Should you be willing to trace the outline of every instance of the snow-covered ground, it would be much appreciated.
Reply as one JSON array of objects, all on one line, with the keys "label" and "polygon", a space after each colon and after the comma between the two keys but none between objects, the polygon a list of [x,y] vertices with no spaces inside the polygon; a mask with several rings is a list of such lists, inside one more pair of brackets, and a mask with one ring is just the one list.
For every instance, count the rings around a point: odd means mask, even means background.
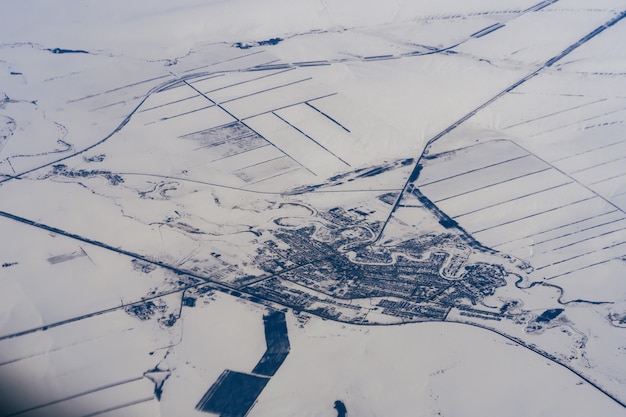
[{"label": "snow-covered ground", "polygon": [[250,374],[265,352],[263,317],[275,310],[286,312],[290,352],[275,376],[255,375],[268,383],[249,411],[249,416],[342,416],[340,400],[350,416],[625,415],[626,241],[626,101],[624,32],[626,7],[621,1],[448,0],[435,2],[352,0],[281,0],[88,2],[27,0],[0,5],[0,416],[204,415],[198,402],[225,370]]}]

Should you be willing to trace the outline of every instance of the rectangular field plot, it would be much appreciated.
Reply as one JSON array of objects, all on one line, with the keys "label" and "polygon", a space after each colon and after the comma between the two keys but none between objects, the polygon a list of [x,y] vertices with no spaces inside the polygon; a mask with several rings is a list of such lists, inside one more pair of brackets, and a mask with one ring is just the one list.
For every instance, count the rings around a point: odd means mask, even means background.
[{"label": "rectangular field plot", "polygon": [[271,71],[256,71],[247,73],[248,79],[241,80],[231,79],[230,75],[223,77],[222,82],[227,82],[224,85],[215,87],[206,91],[202,90],[205,94],[213,100],[219,103],[225,103],[245,97],[259,94],[276,89],[281,89],[302,81],[308,79],[302,73],[288,69],[289,70]]},{"label": "rectangular field plot", "polygon": [[626,254],[626,217],[620,209],[572,178],[509,142],[499,141],[486,143],[426,160],[416,184],[425,195],[469,233],[485,245],[529,261],[539,276],[547,279],[611,260]]},{"label": "rectangular field plot", "polygon": [[236,139],[243,137],[255,135],[255,132],[245,125],[238,122],[235,122],[208,128],[203,130],[197,131],[181,136],[181,138],[197,141],[201,146],[210,146],[228,142],[229,140]]},{"label": "rectangular field plot", "polygon": [[215,106],[199,94],[188,98],[156,107],[142,112],[141,115],[142,119],[145,119],[145,124],[150,124],[179,117],[197,112],[204,109]]},{"label": "rectangular field plot", "polygon": [[467,214],[463,214],[452,217],[456,220],[468,224],[468,231],[475,232],[486,230],[527,218],[533,217],[539,214],[559,209],[568,205],[593,198],[593,194],[589,191],[579,185],[574,183],[570,183],[558,188],[544,191],[540,191],[529,195],[525,190],[521,189],[519,198],[513,199],[503,203],[475,210]]},{"label": "rectangular field plot", "polygon": [[[252,149],[247,149],[236,153],[228,154],[219,158],[211,160],[210,166],[215,168],[221,172],[231,172],[253,165],[258,164],[285,156],[286,155],[266,141],[263,145]],[[225,145],[218,147],[220,148],[227,146]]]},{"label": "rectangular field plot", "polygon": [[554,160],[553,164],[573,178],[608,200],[622,210],[626,210],[626,200],[624,196],[626,192],[626,140],[615,140],[622,134],[611,130],[609,126],[605,128],[604,135],[598,135],[597,130],[592,138],[589,133],[572,143],[574,150],[567,148],[563,150],[572,153]]},{"label": "rectangular field plot", "polygon": [[358,146],[354,137],[342,126],[327,115],[322,113],[314,107],[308,103],[304,103],[274,112],[280,117],[327,149],[344,162],[349,163],[350,155],[354,152],[354,148]]},{"label": "rectangular field plot", "polygon": [[602,245],[601,238],[606,238],[610,239],[623,237],[626,230],[626,219],[622,218],[616,221],[600,224],[593,227],[586,228],[573,231],[563,236],[556,238],[539,242],[535,242],[532,246],[536,259],[540,255],[551,252],[577,249],[577,245],[583,247],[589,244],[600,246]]},{"label": "rectangular field plot", "polygon": [[524,239],[530,238],[545,231],[555,230],[577,224],[584,220],[610,214],[615,210],[603,200],[599,198],[593,198],[591,199],[568,205],[558,209],[542,213],[537,215],[489,229],[474,234],[477,239],[486,242],[490,242],[490,245],[498,249],[505,244],[515,247],[521,244],[517,241],[523,241],[523,246],[528,242]]},{"label": "rectangular field plot", "polygon": [[578,170],[571,174],[575,179],[586,185],[593,185],[598,184],[613,178],[619,175],[626,175],[626,157],[622,157],[621,159],[614,159],[591,167]]},{"label": "rectangular field plot", "polygon": [[[626,172],[622,174],[616,174],[616,176],[590,186],[594,191],[610,200],[614,203],[619,205],[618,202],[620,200],[620,196],[626,195]],[[624,209],[623,205],[621,208]]]},{"label": "rectangular field plot", "polygon": [[554,166],[570,174],[588,169],[595,166],[599,166],[612,160],[621,159],[626,158],[626,141],[620,141],[607,145],[601,146],[569,156],[567,156],[553,162]]},{"label": "rectangular field plot", "polygon": [[[257,81],[261,81],[266,78],[273,78],[277,75],[288,70],[275,70],[273,71],[247,71],[228,73],[223,73],[219,75],[215,75],[188,81],[197,90],[213,99],[219,100],[224,95],[226,90],[231,90],[233,96],[250,93]],[[245,90],[245,93],[240,92]]]},{"label": "rectangular field plot", "polygon": [[526,249],[528,254],[538,251],[542,251],[541,247],[556,241],[566,241],[570,236],[607,227],[613,228],[625,221],[619,209],[610,212],[606,212],[589,217],[581,219],[545,230],[537,232],[530,230],[522,237],[516,240],[510,241],[495,245],[498,250],[511,253],[523,253]]},{"label": "rectangular field plot", "polygon": [[[262,113],[270,110],[289,122],[295,127],[331,151],[337,156],[352,166],[371,164],[372,155],[388,154],[389,149],[406,145],[407,141],[415,141],[408,138],[405,133],[392,126],[378,116],[363,109],[360,104],[354,102],[340,94],[336,94],[326,86],[318,84],[313,81],[308,81],[290,86],[286,89],[286,94],[291,94],[297,90],[297,98],[294,94],[291,100],[281,99],[271,106],[267,103],[260,103],[257,112]],[[240,100],[224,105],[230,110],[230,105],[238,104]],[[242,102],[248,102],[246,97]]]},{"label": "rectangular field plot", "polygon": [[546,279],[552,279],[561,276],[565,276],[578,271],[602,264],[626,255],[626,241],[591,249],[581,253],[569,253],[564,256],[556,257],[552,258],[550,262],[544,265],[539,266],[535,271]]},{"label": "rectangular field plot", "polygon": [[[494,185],[489,185],[456,196],[434,202],[452,217],[460,216],[487,208],[524,199],[524,197],[547,190],[555,190],[573,181],[555,170],[546,170],[542,169],[541,171],[519,176],[508,181],[504,180]],[[439,187],[445,188],[449,185],[445,182],[439,184]],[[458,183],[464,181],[462,176],[456,182]],[[525,202],[519,201],[520,205]]]},{"label": "rectangular field plot", "polygon": [[269,145],[267,141],[244,125],[237,122],[204,130],[183,136],[182,139],[194,141],[197,145],[196,150],[202,149],[209,152],[211,155],[210,161],[216,161],[243,153]]},{"label": "rectangular field plot", "polygon": [[[575,128],[586,122],[590,123],[600,121],[601,123],[602,118],[614,112],[614,102],[595,98],[593,99],[578,99],[560,100],[544,105],[534,110],[543,113],[506,127],[513,134],[528,138],[540,137],[546,134],[549,134],[564,128]],[[550,103],[555,98],[547,99]],[[555,107],[547,107],[551,104]]]},{"label": "rectangular field plot", "polygon": [[301,165],[314,174],[328,177],[333,173],[343,169],[348,166],[327,150],[273,114],[270,113],[250,119],[246,123],[284,153],[296,162]]},{"label": "rectangular field plot", "polygon": [[486,188],[502,184],[504,185],[514,180],[521,179],[532,179],[533,174],[541,176],[551,168],[548,165],[538,159],[527,154],[521,157],[506,162],[506,169],[502,169],[502,164],[498,164],[490,165],[423,185],[419,185],[423,180],[420,173],[417,183],[420,189],[428,195],[435,202],[443,201]]},{"label": "rectangular field plot", "polygon": [[556,253],[560,258],[565,257],[578,257],[605,248],[626,243],[626,229],[618,225],[613,227],[597,228],[585,233],[570,235],[568,238],[543,247],[540,247],[541,251],[533,255],[536,261],[537,268],[543,268],[553,263],[552,259]]},{"label": "rectangular field plot", "polygon": [[551,280],[551,284],[566,287],[565,301],[583,299],[598,302],[619,302],[626,298],[626,286],[623,285],[623,261],[619,260],[613,260],[611,261],[601,262],[577,271],[555,277]]},{"label": "rectangular field plot", "polygon": [[270,89],[260,89],[247,95],[237,97],[228,101],[222,102],[224,108],[241,119],[245,119],[290,106],[302,103],[317,98],[329,95],[334,93],[330,88],[322,85],[308,78],[300,78],[293,81],[285,83]]},{"label": "rectangular field plot", "polygon": [[[424,164],[425,166],[420,175],[415,185],[421,187],[464,175],[487,168],[496,167],[500,165],[506,164],[515,160],[529,157],[528,152],[507,141],[495,141],[488,144],[477,145],[455,151],[450,154],[443,155],[435,160],[430,160]],[[493,176],[497,172],[505,173],[507,170],[495,168]]]},{"label": "rectangular field plot", "polygon": [[280,312],[274,312],[264,317],[264,322],[267,350],[261,359],[254,368],[253,373],[258,375],[273,376],[278,370],[290,352],[290,344],[288,336],[288,331],[286,323],[285,314]]},{"label": "rectangular field plot", "polygon": [[247,183],[256,183],[266,179],[271,178],[291,172],[295,170],[301,169],[301,166],[288,157],[283,155],[274,159],[267,160],[245,167],[233,171],[233,174],[242,180]]},{"label": "rectangular field plot", "polygon": [[246,136],[233,139],[227,142],[203,147],[203,149],[210,152],[211,156],[211,162],[220,160],[249,152],[269,145],[268,142],[258,136],[254,135],[255,136]]},{"label": "rectangular field plot", "polygon": [[248,412],[269,381],[269,378],[227,370],[226,370],[206,393],[196,406],[196,409],[204,412],[217,414],[222,416],[235,417],[244,417]]},{"label": "rectangular field plot", "polygon": [[232,117],[221,109],[215,106],[211,106],[191,113],[181,114],[177,117],[162,120],[145,126],[141,134],[154,134],[162,137],[175,138],[206,130],[210,128],[225,125],[234,121]]}]

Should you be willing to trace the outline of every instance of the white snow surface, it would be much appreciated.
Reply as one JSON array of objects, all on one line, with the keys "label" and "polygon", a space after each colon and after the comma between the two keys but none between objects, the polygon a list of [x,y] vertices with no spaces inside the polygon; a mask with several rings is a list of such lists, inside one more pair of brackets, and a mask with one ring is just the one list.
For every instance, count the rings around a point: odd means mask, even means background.
[{"label": "white snow surface", "polygon": [[[248,416],[342,416],[333,404],[342,400],[349,416],[626,416],[626,49],[623,45],[626,7],[623,1],[445,0],[435,2],[358,0],[60,1],[24,0],[0,4],[0,416],[203,416],[196,405],[225,370],[250,373],[266,350],[263,317],[276,310],[286,314],[290,353],[250,408]],[[470,271],[487,265],[492,275],[469,282]],[[328,265],[335,255],[355,269]]]}]

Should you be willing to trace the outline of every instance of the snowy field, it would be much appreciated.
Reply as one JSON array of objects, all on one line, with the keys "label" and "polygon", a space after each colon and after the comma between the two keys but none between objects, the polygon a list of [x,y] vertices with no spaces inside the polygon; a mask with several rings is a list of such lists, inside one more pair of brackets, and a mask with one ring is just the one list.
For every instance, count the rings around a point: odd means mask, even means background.
[{"label": "snowy field", "polygon": [[434,2],[355,0],[110,1],[106,2],[25,0],[0,6],[0,417],[21,416],[373,416],[626,416],[626,47],[626,5],[617,0],[483,0]]}]

